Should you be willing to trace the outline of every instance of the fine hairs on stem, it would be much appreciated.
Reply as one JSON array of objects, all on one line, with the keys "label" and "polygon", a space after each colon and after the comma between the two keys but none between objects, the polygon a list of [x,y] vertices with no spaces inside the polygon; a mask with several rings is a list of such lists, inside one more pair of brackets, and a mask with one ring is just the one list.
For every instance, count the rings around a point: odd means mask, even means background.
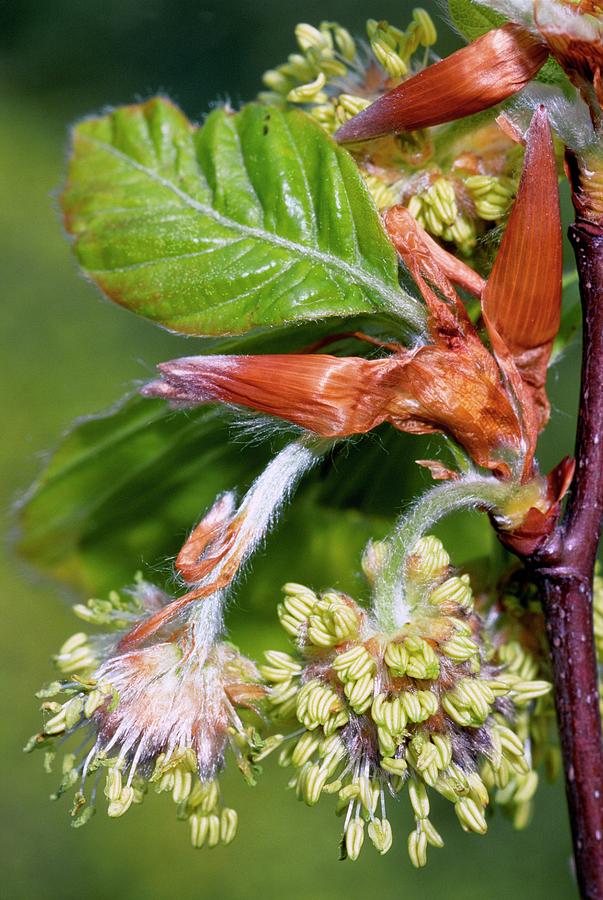
[{"label": "fine hairs on stem", "polygon": [[[205,578],[193,584],[197,587],[201,587],[206,583],[217,581],[221,572],[227,570],[234,565],[238,573],[264,537],[300,480],[319,460],[330,445],[328,441],[308,439],[293,442],[280,451],[253,483],[239,507],[237,515],[241,523],[230,550]],[[212,644],[223,631],[223,612],[228,590],[219,590],[191,604],[189,620],[193,627],[192,633],[196,652],[207,655]]]},{"label": "fine hairs on stem", "polygon": [[406,605],[405,572],[406,560],[418,540],[443,517],[454,511],[467,508],[476,508],[490,511],[504,504],[517,489],[514,485],[479,476],[471,475],[452,483],[448,482],[436,486],[428,491],[401,516],[390,539],[388,556],[376,582],[374,601],[374,611],[380,627],[387,631],[397,628],[407,620],[409,612]]}]

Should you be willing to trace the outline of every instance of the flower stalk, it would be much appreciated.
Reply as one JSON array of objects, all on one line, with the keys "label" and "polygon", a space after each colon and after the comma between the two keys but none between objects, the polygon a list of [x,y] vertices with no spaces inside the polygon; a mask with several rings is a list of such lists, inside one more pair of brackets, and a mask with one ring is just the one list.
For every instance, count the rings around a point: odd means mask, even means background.
[{"label": "flower stalk", "polygon": [[408,559],[419,539],[443,517],[457,510],[472,508],[478,508],[485,511],[501,511],[512,495],[522,490],[514,483],[476,476],[468,476],[457,481],[443,483],[426,492],[414,506],[399,519],[386,561],[380,571],[375,587],[374,607],[379,626],[385,630],[399,628],[408,618],[405,598],[406,567]]}]

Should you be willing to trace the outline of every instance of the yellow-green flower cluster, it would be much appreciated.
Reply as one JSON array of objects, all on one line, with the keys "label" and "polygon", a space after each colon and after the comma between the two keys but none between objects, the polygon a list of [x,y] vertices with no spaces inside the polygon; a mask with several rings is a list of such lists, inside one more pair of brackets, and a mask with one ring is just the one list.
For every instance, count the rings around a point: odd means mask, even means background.
[{"label": "yellow-green flower cluster", "polygon": [[158,793],[171,793],[179,818],[188,820],[193,847],[231,843],[237,831],[237,813],[221,804],[218,774],[223,766],[226,750],[230,748],[247,781],[253,785],[257,769],[250,757],[264,746],[253,726],[245,726],[240,716],[249,708],[256,713],[265,693],[255,666],[228,643],[218,642],[206,647],[195,646],[194,627],[176,626],[172,633],[162,633],[162,641],[120,651],[124,622],[141,621],[141,613],[156,611],[166,599],[162,592],[140,580],[131,595],[112,594],[108,602],[95,600],[75,608],[76,614],[88,621],[113,626],[115,633],[90,636],[80,631],[67,640],[53,659],[62,677],[39,692],[45,721],[42,731],[31,738],[25,750],[44,749],[46,771],[52,771],[57,753],[61,752],[61,780],[53,800],[73,789],[72,824],[78,828],[94,814],[99,786],[104,794],[108,816],[117,818],[143,799],[150,786]]},{"label": "yellow-green flower cluster", "polygon": [[[280,762],[296,769],[290,785],[307,805],[315,805],[323,793],[337,795],[337,811],[343,818],[342,854],[356,860],[366,837],[382,855],[391,847],[393,836],[386,810],[386,797],[406,789],[415,823],[407,841],[410,860],[417,868],[426,864],[428,846],[442,846],[443,841],[430,819],[430,790],[452,801],[462,829],[482,833],[486,831],[486,809],[491,799],[489,785],[526,796],[535,783],[526,746],[514,723],[519,710],[526,710],[550,689],[549,683],[531,679],[506,664],[492,665],[482,623],[475,613],[469,577],[452,574],[448,555],[439,541],[431,536],[418,542],[408,563],[409,621],[393,634],[384,634],[352,599],[334,590],[319,596],[303,585],[287,584],[278,611],[281,624],[297,646],[294,654],[270,651],[260,672],[273,686],[268,700],[274,719],[295,720],[297,724],[280,754]],[[372,566],[379,556],[372,547]]]},{"label": "yellow-green flower cluster", "polygon": [[[405,32],[384,21],[368,20],[366,27],[368,42],[357,43],[348,31],[337,23],[324,21],[317,27],[303,23],[296,26],[295,33],[300,52],[289,55],[287,62],[264,74],[263,81],[269,91],[260,98],[269,103],[287,102],[302,106],[330,133],[363,109],[383,91],[427,63],[429,48],[437,38],[435,27],[427,11],[418,8],[413,11],[413,18]],[[417,50],[421,50],[421,61],[413,60]]]},{"label": "yellow-green flower cluster", "polygon": [[[408,26],[404,31],[385,21],[368,20],[366,27],[368,41],[357,42],[346,29],[333,22],[322,22],[318,28],[304,23],[296,27],[295,34],[300,52],[289,55],[286,63],[264,74],[264,83],[269,90],[260,95],[260,99],[271,104],[287,103],[304,109],[330,134],[395,85],[414,74],[429,62],[430,49],[437,37],[435,26],[426,10],[416,8]],[[399,203],[407,205],[411,213],[432,236],[455,246],[464,257],[472,255],[479,239],[492,223],[500,224],[509,210],[515,191],[515,181],[500,173],[500,159],[493,159],[491,167],[486,159],[491,147],[483,148],[486,155],[473,170],[451,169],[449,159],[442,170],[435,159],[430,130],[426,130],[351,148],[377,208],[381,210]]]},{"label": "yellow-green flower cluster", "polygon": [[[492,646],[491,657],[493,663],[504,666],[503,680],[520,686],[527,683],[546,684],[550,676],[550,665],[541,605],[536,587],[522,577],[519,570],[508,575],[503,590],[492,597],[480,597],[480,610],[492,624],[490,638]],[[548,693],[530,698],[530,691],[525,691],[521,697],[526,701],[517,703],[514,728],[526,746],[529,746],[533,771],[524,776],[515,775],[502,787],[487,766],[484,772],[484,779],[491,790],[496,789],[496,801],[510,816],[516,828],[523,828],[529,823],[533,810],[533,797],[538,784],[537,769],[543,767],[548,780],[556,780],[561,770],[561,756],[558,742],[555,710],[552,694]]]},{"label": "yellow-green flower cluster", "polygon": [[456,246],[463,255],[470,256],[477,243],[480,222],[498,222],[502,220],[512,204],[515,188],[513,181],[507,177],[490,175],[445,175],[434,172],[428,187],[413,194],[408,201],[408,209],[415,219],[432,235]]}]

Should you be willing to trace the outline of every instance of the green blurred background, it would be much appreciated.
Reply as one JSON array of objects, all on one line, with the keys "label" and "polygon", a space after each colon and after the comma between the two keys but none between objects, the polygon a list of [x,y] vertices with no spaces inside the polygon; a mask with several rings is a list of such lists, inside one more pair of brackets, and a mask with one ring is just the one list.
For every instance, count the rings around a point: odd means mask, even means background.
[{"label": "green blurred background", "polygon": [[[353,5],[335,0],[84,0],[8,0],[0,30],[0,163],[3,285],[1,359],[8,373],[3,394],[5,427],[0,445],[2,505],[7,521],[6,563],[0,574],[3,611],[2,648],[6,706],[0,721],[3,749],[1,847],[4,898],[157,900],[174,896],[204,900],[360,898],[368,896],[491,900],[575,897],[562,786],[542,786],[531,828],[519,834],[498,814],[487,837],[461,834],[452,811],[442,803],[433,817],[447,841],[444,850],[432,851],[428,869],[415,873],[406,858],[405,841],[411,822],[404,802],[390,806],[397,841],[383,860],[368,847],[357,863],[337,863],[338,824],[328,799],[310,811],[284,790],[288,775],[271,764],[256,790],[249,790],[235,772],[225,775],[225,798],[240,811],[240,833],[232,847],[195,853],[168,797],[153,797],[115,822],[99,814],[84,830],[70,830],[66,803],[47,802],[55,781],[41,771],[41,758],[22,756],[20,748],[40,724],[33,692],[50,677],[49,656],[77,626],[61,588],[40,581],[15,559],[9,544],[14,525],[10,507],[39,471],[45,453],[75,417],[110,406],[136,379],[145,378],[158,360],[194,351],[194,341],[176,338],[106,302],[78,274],[57,215],[55,193],[61,184],[69,122],[106,105],[130,102],[161,90],[174,98],[192,118],[199,118],[216,99],[246,100],[259,89],[261,73],[294,50],[293,29],[296,22],[336,19],[361,34],[366,17],[386,18],[404,27],[413,4],[382,0],[375,6],[364,0]],[[278,579],[263,559],[236,599],[234,635],[249,652],[278,642],[270,619],[250,620],[249,610],[258,591],[277,591],[282,576],[313,579],[312,527],[301,533],[292,516],[266,550],[279,558]],[[578,358],[574,347],[550,374],[554,416],[540,452],[546,467],[571,450]],[[485,521],[473,517],[465,533],[454,523],[446,528],[459,563],[489,541]],[[326,579],[341,571],[346,550],[335,542],[324,569]],[[446,53],[461,42],[442,24],[439,51]]]}]

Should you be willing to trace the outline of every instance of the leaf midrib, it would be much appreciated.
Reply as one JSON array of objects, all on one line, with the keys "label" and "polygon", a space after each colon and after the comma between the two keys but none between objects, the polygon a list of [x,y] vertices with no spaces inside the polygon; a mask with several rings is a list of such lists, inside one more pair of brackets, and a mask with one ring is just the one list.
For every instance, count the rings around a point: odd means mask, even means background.
[{"label": "leaf midrib", "polygon": [[[425,327],[425,313],[420,303],[400,288],[396,290],[390,287],[381,280],[350,264],[338,257],[287,239],[266,230],[246,225],[224,216],[211,207],[199,202],[179,188],[176,184],[106,142],[88,135],[80,135],[80,139],[87,141],[136,170],[176,196],[188,207],[198,213],[212,219],[220,225],[253,239],[280,247],[291,253],[310,258],[327,267],[336,268],[351,279],[353,283],[359,283],[384,297],[386,310],[395,315],[402,317],[406,323],[421,333]],[[179,259],[178,254],[169,259]]]}]

